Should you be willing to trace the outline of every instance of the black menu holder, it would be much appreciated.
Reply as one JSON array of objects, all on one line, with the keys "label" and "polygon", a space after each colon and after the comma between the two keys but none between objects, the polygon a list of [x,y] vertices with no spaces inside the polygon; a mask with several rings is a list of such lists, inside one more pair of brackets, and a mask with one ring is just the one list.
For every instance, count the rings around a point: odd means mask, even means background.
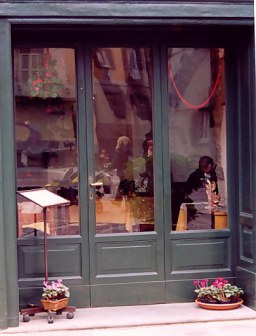
[{"label": "black menu holder", "polygon": [[[43,211],[44,238],[44,259],[45,277],[45,281],[48,282],[48,258],[47,235],[47,208],[56,206],[65,205],[69,205],[70,201],[58,195],[43,188],[36,189],[17,191],[17,194],[23,197],[37,205],[41,207]],[[30,316],[33,316],[38,313],[47,312],[48,314],[48,323],[53,323],[53,318],[54,312],[59,316],[63,311],[67,311],[67,318],[71,320],[74,316],[74,312],[77,308],[68,306],[59,310],[54,311],[50,310],[45,310],[43,306],[39,306],[32,304],[28,304],[28,307],[20,310],[20,314],[21,314],[23,318],[23,322],[30,322]]]}]

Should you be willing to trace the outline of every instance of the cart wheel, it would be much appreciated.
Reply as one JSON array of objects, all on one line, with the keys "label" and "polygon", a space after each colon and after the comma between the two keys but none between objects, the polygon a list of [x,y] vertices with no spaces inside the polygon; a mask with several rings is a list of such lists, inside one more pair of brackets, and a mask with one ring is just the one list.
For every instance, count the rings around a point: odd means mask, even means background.
[{"label": "cart wheel", "polygon": [[54,321],[53,316],[49,315],[48,318],[48,323],[52,324]]},{"label": "cart wheel", "polygon": [[56,313],[56,315],[61,315],[62,314],[62,310],[57,310]]},{"label": "cart wheel", "polygon": [[29,322],[30,321],[30,317],[29,314],[24,314],[23,317],[23,322]]},{"label": "cart wheel", "polygon": [[72,312],[68,312],[67,315],[67,319],[73,319],[74,315],[74,313]]}]

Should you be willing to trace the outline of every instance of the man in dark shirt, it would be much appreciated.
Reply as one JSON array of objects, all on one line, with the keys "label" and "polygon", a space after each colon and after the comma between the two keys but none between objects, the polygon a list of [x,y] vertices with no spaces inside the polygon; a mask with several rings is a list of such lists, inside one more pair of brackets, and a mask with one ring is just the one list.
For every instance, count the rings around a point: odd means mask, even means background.
[{"label": "man in dark shirt", "polygon": [[212,158],[208,156],[202,156],[199,161],[199,167],[195,171],[191,173],[187,180],[186,185],[186,203],[192,203],[187,205],[188,213],[188,229],[192,230],[195,229],[210,229],[212,226],[211,212],[213,203],[212,204],[212,200],[216,201],[219,200],[218,191],[217,175],[215,171],[216,167]]},{"label": "man in dark shirt", "polygon": [[208,156],[202,156],[199,161],[199,166],[195,171],[190,174],[186,183],[186,193],[189,198],[193,191],[197,191],[202,188],[206,188],[206,184],[210,182],[211,183],[213,184],[212,191],[218,194],[218,191],[217,176],[215,171],[216,167],[212,158]]}]

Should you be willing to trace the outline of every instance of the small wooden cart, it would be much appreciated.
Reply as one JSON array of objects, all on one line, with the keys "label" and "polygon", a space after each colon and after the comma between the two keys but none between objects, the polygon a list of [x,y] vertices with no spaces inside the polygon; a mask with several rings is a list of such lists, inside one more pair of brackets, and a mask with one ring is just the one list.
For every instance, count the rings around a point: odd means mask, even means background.
[{"label": "small wooden cart", "polygon": [[[45,281],[48,282],[48,258],[47,235],[47,208],[56,206],[61,205],[69,205],[71,202],[43,188],[36,189],[17,191],[17,194],[23,197],[41,207],[42,207],[43,211],[44,235],[44,259],[45,277]],[[48,316],[48,323],[53,323],[54,319],[53,318],[54,314],[60,315],[63,312],[67,312],[66,316],[69,320],[73,318],[76,307],[72,306],[60,306],[56,308],[45,308],[42,306],[32,304],[28,304],[26,308],[19,310],[22,317],[23,322],[30,322],[30,316],[33,316],[38,313],[47,312]]]}]

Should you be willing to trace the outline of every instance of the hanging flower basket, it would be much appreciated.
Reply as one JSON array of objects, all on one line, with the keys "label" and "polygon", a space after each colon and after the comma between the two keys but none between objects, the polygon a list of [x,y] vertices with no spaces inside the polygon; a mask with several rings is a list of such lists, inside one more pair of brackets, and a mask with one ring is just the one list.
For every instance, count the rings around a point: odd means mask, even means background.
[{"label": "hanging flower basket", "polygon": [[46,310],[57,311],[66,307],[67,307],[69,298],[62,298],[64,299],[57,300],[41,299],[41,303],[42,303],[44,309]]}]

